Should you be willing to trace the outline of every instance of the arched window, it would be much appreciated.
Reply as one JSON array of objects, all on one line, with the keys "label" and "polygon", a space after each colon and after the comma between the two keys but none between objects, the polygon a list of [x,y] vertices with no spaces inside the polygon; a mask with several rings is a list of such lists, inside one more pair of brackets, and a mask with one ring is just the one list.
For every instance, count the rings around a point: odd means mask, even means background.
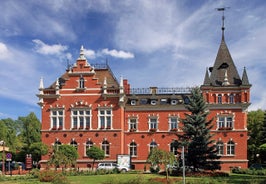
[{"label": "arched window", "polygon": [[138,156],[137,155],[137,144],[135,142],[131,142],[129,147],[130,149],[130,155],[134,157]]},{"label": "arched window", "polygon": [[229,96],[229,103],[232,104],[234,103],[234,96],[235,95],[231,94]]},{"label": "arched window", "polygon": [[157,147],[157,143],[154,141],[153,140],[150,144],[150,151],[152,151],[152,149]]},{"label": "arched window", "polygon": [[110,153],[110,145],[108,141],[103,141],[102,144],[102,149],[105,153],[105,156],[108,156]]},{"label": "arched window", "polygon": [[234,155],[235,153],[235,143],[233,141],[229,141],[227,144],[227,155]]},{"label": "arched window", "polygon": [[170,151],[173,152],[173,153],[176,157],[178,154],[178,145],[179,145],[178,141],[174,140],[175,141],[171,142],[170,147]]},{"label": "arched window", "polygon": [[54,147],[57,151],[58,149],[61,145],[62,143],[58,140],[60,139],[56,139],[55,144],[54,142]]},{"label": "arched window", "polygon": [[219,104],[223,103],[222,102],[222,95],[220,93],[218,96],[218,100],[217,98]]},{"label": "arched window", "polygon": [[223,155],[224,153],[224,143],[222,141],[218,141],[220,142],[217,142],[216,147],[217,145],[217,154],[219,155]]},{"label": "arched window", "polygon": [[82,75],[81,74],[79,81],[79,88],[83,89],[85,87],[84,84],[84,79]]},{"label": "arched window", "polygon": [[76,148],[77,150],[78,145],[76,141],[73,139],[72,139],[70,143],[70,145]]},{"label": "arched window", "polygon": [[86,143],[86,150],[90,149],[93,145],[93,142],[90,140],[89,139]]}]

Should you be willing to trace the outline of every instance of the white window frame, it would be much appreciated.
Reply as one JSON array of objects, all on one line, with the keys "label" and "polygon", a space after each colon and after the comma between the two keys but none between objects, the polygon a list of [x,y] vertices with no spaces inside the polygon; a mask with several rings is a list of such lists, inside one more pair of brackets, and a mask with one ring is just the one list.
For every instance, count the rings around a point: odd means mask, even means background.
[{"label": "white window frame", "polygon": [[[90,149],[94,144],[91,140],[87,140],[84,144],[84,156],[86,156],[87,157],[86,151],[87,153],[87,148]],[[92,144],[87,144],[90,143]]]},{"label": "white window frame", "polygon": [[173,146],[171,145],[177,143],[178,145],[178,141],[176,140],[175,140],[171,142],[169,146],[170,146],[170,152],[171,152],[176,156],[178,156],[178,147]]},{"label": "white window frame", "polygon": [[[169,130],[175,130],[176,128],[176,131],[179,127],[178,128],[179,122],[179,118],[176,116],[171,116],[168,118],[169,124]],[[174,120],[176,121],[171,121]]]},{"label": "white window frame", "polygon": [[[156,116],[153,116],[149,117],[149,123],[148,121],[149,126],[149,130],[153,129],[158,130],[158,124],[159,126],[158,117]],[[153,120],[156,120],[154,123]]]},{"label": "white window frame", "polygon": [[236,143],[233,141],[231,140],[227,142],[226,149],[227,149],[226,152],[227,155],[235,155],[235,153]]},{"label": "white window frame", "polygon": [[63,108],[60,108],[56,109],[50,109],[50,130],[55,129],[64,129],[64,121],[65,113]]},{"label": "white window frame", "polygon": [[225,145],[222,141],[218,141],[216,144],[217,148],[218,152],[217,150],[217,155],[224,155],[224,145]]},{"label": "white window frame", "polygon": [[[135,142],[131,142],[129,145],[129,153],[131,157],[137,157],[137,144]],[[132,153],[134,154],[131,154]]]},{"label": "white window frame", "polygon": [[[75,108],[71,109],[71,129],[91,129],[91,122],[92,116],[92,112],[90,108]],[[76,118],[77,124],[77,125],[75,128],[74,122]],[[83,125],[81,125],[81,123],[83,120]],[[75,113],[76,111],[76,115]]]},{"label": "white window frame", "polygon": [[111,122],[113,122],[112,118],[113,120],[113,113],[112,108],[99,108],[98,111],[98,129],[113,129],[113,123]]},{"label": "white window frame", "polygon": [[79,81],[79,87],[80,89],[84,89],[85,87],[85,80],[83,76],[80,76]]},{"label": "white window frame", "polygon": [[235,100],[234,99],[234,94],[230,94],[229,97],[229,103],[232,104],[233,104]]},{"label": "white window frame", "polygon": [[221,116],[218,116],[217,122],[217,126],[218,130],[221,129],[233,129],[234,127],[234,119],[232,115],[226,115],[228,116],[224,115],[219,115]]},{"label": "white window frame", "polygon": [[158,145],[155,141],[152,141],[149,145],[149,152],[153,151],[151,150],[153,149],[159,146]]},{"label": "white window frame", "polygon": [[77,151],[78,149],[78,145],[77,141],[73,139],[74,140],[71,140],[69,145],[74,146],[72,147],[76,148]]},{"label": "white window frame", "polygon": [[217,98],[217,102],[218,104],[222,104],[222,95],[220,94],[218,94]]},{"label": "white window frame", "polygon": [[[104,140],[103,142],[102,140],[101,147],[105,154],[105,157],[109,157],[110,155],[110,142],[106,140]],[[109,144],[104,143],[106,142]],[[108,155],[107,153],[108,151]]]},{"label": "white window frame", "polygon": [[129,131],[137,131],[138,127],[138,119],[135,117],[131,117],[133,118],[129,118],[128,121],[128,127]]}]

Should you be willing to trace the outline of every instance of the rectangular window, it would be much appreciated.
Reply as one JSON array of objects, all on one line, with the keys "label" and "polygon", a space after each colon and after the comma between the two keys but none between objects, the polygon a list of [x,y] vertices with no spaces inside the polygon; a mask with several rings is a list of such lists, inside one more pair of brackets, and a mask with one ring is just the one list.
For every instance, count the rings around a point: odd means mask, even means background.
[{"label": "rectangular window", "polygon": [[71,113],[72,121],[72,129],[90,129],[91,125],[91,111],[87,109],[72,109]]},{"label": "rectangular window", "polygon": [[178,128],[178,118],[176,117],[170,117],[169,120],[169,126],[170,130],[177,130]]},{"label": "rectangular window", "polygon": [[133,119],[129,119],[129,131],[136,131],[137,129],[137,119],[135,118],[131,118]]},{"label": "rectangular window", "polygon": [[158,126],[157,117],[153,117],[149,119],[149,128],[150,130],[154,130],[158,129]]},{"label": "rectangular window", "polygon": [[51,110],[50,116],[51,122],[51,129],[55,130],[57,129],[61,129],[63,128],[64,120],[64,110],[62,109],[53,109],[55,110]]},{"label": "rectangular window", "polygon": [[222,117],[218,117],[218,129],[226,129],[231,130],[233,127],[233,118],[230,116],[220,116]]},{"label": "rectangular window", "polygon": [[98,125],[99,129],[111,129],[112,127],[112,110],[110,109],[100,109],[98,112],[98,122],[99,120]]}]

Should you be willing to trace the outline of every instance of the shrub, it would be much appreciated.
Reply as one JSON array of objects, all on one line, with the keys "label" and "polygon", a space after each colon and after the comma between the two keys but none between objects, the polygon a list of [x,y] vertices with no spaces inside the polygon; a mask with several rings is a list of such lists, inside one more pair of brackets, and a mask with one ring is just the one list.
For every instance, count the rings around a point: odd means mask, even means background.
[{"label": "shrub", "polygon": [[40,170],[38,169],[33,169],[30,171],[30,175],[34,178],[39,178],[40,174]]},{"label": "shrub", "polygon": [[257,175],[264,175],[262,176],[266,175],[266,170],[261,170],[247,169],[233,168],[232,171],[232,173],[241,174]]},{"label": "shrub", "polygon": [[57,174],[54,179],[53,179],[51,183],[54,184],[70,184],[70,182],[66,177],[66,176],[59,174]]},{"label": "shrub", "polygon": [[42,182],[52,182],[55,177],[56,174],[55,171],[49,170],[44,170],[46,171],[41,171],[39,175],[39,180]]}]

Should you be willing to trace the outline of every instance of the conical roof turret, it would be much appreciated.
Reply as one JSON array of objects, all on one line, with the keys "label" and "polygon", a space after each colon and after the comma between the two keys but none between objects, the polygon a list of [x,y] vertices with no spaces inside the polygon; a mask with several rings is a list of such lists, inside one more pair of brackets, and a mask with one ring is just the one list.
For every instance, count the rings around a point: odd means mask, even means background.
[{"label": "conical roof turret", "polygon": [[221,44],[220,42],[220,47],[219,47],[215,62],[212,68],[210,77],[211,85],[216,86],[222,86],[223,83],[225,78],[225,72],[227,72],[227,81],[228,81],[230,85],[235,85],[237,86],[241,85],[241,80],[239,76],[238,72],[232,58],[228,48],[225,41],[224,36],[224,31],[223,29]]}]

